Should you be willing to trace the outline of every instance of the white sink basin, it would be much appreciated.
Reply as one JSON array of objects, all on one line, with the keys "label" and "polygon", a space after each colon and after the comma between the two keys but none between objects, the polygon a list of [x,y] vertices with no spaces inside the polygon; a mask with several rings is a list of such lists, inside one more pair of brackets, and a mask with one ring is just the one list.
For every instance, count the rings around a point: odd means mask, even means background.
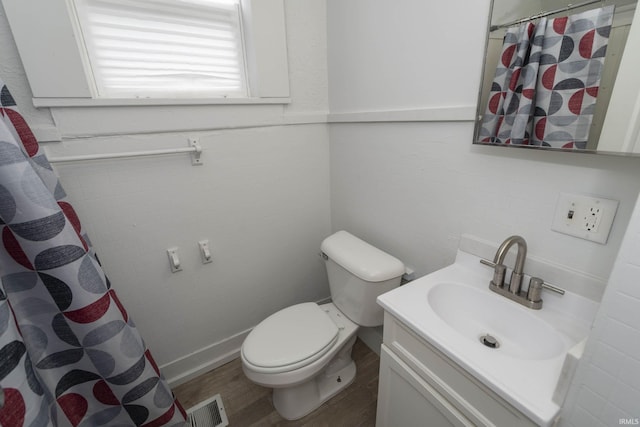
[{"label": "white sink basin", "polygon": [[531,309],[521,307],[506,300],[498,295],[492,295],[461,283],[443,282],[432,286],[427,295],[429,306],[440,318],[457,332],[479,346],[492,347],[482,343],[482,337],[489,335],[497,340],[498,344],[494,351],[520,360],[535,359],[546,359],[559,356],[566,351],[566,343],[556,329],[540,318],[530,313]]},{"label": "white sink basin", "polygon": [[[561,407],[553,400],[554,393],[567,387],[572,374],[566,369],[575,369],[575,364],[564,363],[570,350],[580,347],[588,335],[598,304],[593,301],[568,291],[562,296],[549,292],[543,292],[543,307],[539,310],[529,309],[490,290],[489,283],[493,274],[492,269],[480,264],[479,257],[459,250],[454,264],[411,282],[378,297],[378,302],[385,310],[403,323],[417,335],[439,350],[462,368],[541,426],[551,426]],[[496,348],[490,348],[479,340],[485,333],[495,337],[500,345]],[[581,356],[572,350],[572,361]],[[523,283],[529,283],[527,276]]]}]

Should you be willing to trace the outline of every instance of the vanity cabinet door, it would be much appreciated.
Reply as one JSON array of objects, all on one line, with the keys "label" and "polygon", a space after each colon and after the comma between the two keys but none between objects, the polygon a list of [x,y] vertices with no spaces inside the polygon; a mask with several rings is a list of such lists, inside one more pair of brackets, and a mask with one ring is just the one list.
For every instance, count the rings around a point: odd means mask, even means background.
[{"label": "vanity cabinet door", "polygon": [[450,426],[473,426],[473,424],[448,401],[383,344],[381,348],[379,386],[376,427],[414,427],[435,426],[439,427]]},{"label": "vanity cabinet door", "polygon": [[[423,390],[431,390],[430,395],[437,397],[436,401],[442,402],[442,407],[448,408],[448,414],[456,414],[455,418],[463,424],[452,424],[451,417],[449,425],[467,425],[493,427],[536,427],[534,423],[523,414],[476,379],[430,344],[418,337],[400,321],[385,311],[383,349],[396,361],[401,364],[415,381],[410,384],[420,384]],[[389,392],[383,385],[392,382],[386,379],[389,369],[382,369],[383,350],[381,357],[379,404],[378,414],[385,409],[380,409],[380,396],[384,394],[384,398],[392,401],[392,403],[384,403],[391,407],[404,404],[395,402],[401,398],[398,391]],[[408,424],[439,427],[436,422],[423,424]],[[394,424],[390,417],[387,426],[405,426],[402,424]],[[446,412],[439,406],[434,405],[432,396],[432,405],[440,409],[441,414]]]}]

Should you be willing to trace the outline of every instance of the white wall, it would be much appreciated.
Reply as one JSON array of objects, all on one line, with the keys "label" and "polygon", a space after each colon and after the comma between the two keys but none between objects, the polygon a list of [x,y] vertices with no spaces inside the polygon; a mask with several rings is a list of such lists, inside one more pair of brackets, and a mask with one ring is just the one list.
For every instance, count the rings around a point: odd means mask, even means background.
[{"label": "white wall", "polygon": [[[529,253],[606,280],[610,272],[640,187],[640,170],[637,159],[534,151],[471,145],[474,114],[463,113],[459,121],[436,121],[404,122],[395,110],[405,106],[407,120],[411,121],[411,108],[449,108],[476,104],[477,88],[480,76],[486,24],[479,16],[487,16],[489,1],[470,2],[455,1],[435,4],[413,0],[404,0],[396,13],[401,14],[384,33],[391,38],[383,44],[369,43],[366,38],[380,24],[370,19],[373,9],[383,9],[387,3],[366,1],[330,1],[328,5],[329,79],[331,113],[338,118],[355,109],[384,121],[384,111],[388,112],[388,123],[335,123],[331,125],[332,224],[334,229],[346,228],[389,251],[413,267],[420,276],[453,262],[459,236],[468,233],[498,243],[512,234],[520,234],[529,242]],[[601,245],[554,232],[550,228],[559,191],[593,194],[621,201],[608,244]],[[394,75],[391,68],[379,69],[352,59],[359,47],[366,45],[370,56],[385,58],[388,43],[403,47],[404,62],[395,65],[404,70]],[[404,25],[413,25],[416,33],[410,40],[403,39]],[[428,55],[434,52],[457,52],[436,60]],[[417,106],[413,90],[419,92],[424,104]],[[351,85],[354,76],[359,76],[359,84]],[[416,25],[417,15],[423,24]]]},{"label": "white wall", "polygon": [[[609,280],[596,321],[566,400],[560,426],[590,426],[635,425],[640,423],[640,307],[640,289],[638,285],[640,274],[640,199],[638,199]],[[614,139],[628,144],[638,140],[638,110],[632,106],[638,103],[640,86],[630,77],[638,62],[638,55],[624,55],[622,66],[628,65],[619,75],[622,86],[616,86],[616,105],[624,107],[614,113],[619,122],[609,121],[607,130]],[[630,32],[627,46],[636,47],[631,51],[637,53],[640,42],[640,28],[634,25]],[[640,20],[640,10],[636,9],[634,21]]]},{"label": "white wall", "polygon": [[56,140],[60,137],[49,109],[37,110],[33,105],[31,101],[32,97],[32,93],[27,81],[25,74],[3,7],[0,7],[0,77],[10,89],[13,97],[19,106],[21,113],[39,141],[48,140]]},{"label": "white wall", "polygon": [[[479,76],[467,77],[483,55],[484,37],[478,37],[488,19],[488,1],[472,2],[458,0],[441,2],[406,0],[389,1],[377,0],[352,0],[344,2],[330,0],[328,4],[330,104],[331,113],[404,109],[452,106],[468,106],[478,89]],[[453,80],[452,76],[466,76]]]},{"label": "white wall", "polygon": [[[603,144],[598,147],[604,150],[619,151],[627,151],[640,154],[640,95],[640,83],[635,72],[640,66],[640,55],[623,55],[619,73],[616,78],[616,84],[611,95],[611,102],[608,112],[608,117],[602,130]],[[625,49],[632,52],[640,52],[640,26],[632,24]],[[640,8],[636,7],[633,19],[636,23],[640,21]],[[636,123],[630,127],[629,123]],[[626,133],[619,130],[625,129]]]},{"label": "white wall", "polygon": [[[471,145],[473,123],[391,123],[387,124],[333,124],[331,130],[332,222],[334,229],[345,228],[386,249],[412,267],[421,275],[431,272],[453,262],[460,234],[467,233],[498,243],[513,234],[520,234],[527,240],[531,254],[606,280],[610,272],[640,186],[640,170],[637,159],[578,155],[489,147],[475,147]],[[550,229],[558,195],[560,191],[599,195],[619,200],[620,205],[608,244],[601,245],[555,232]]]},{"label": "white wall", "polygon": [[549,2],[549,0],[523,1],[501,0],[494,0],[491,24],[494,25],[500,25],[509,23],[526,17],[531,16],[546,10],[551,10],[555,6],[544,4]]},{"label": "white wall", "polygon": [[640,287],[637,280],[640,275],[640,199],[636,206],[609,281],[596,321],[567,399],[561,425],[574,427],[593,426],[638,425],[640,420]]},{"label": "white wall", "polygon": [[[278,309],[297,302],[322,299],[328,296],[324,267],[319,254],[320,241],[329,233],[328,147],[325,125],[288,126],[198,133],[204,150],[202,166],[192,167],[188,155],[62,165],[56,166],[62,182],[85,225],[109,277],[160,364],[165,364],[247,330]],[[109,150],[126,149],[134,142],[139,146],[172,145],[186,136],[178,134],[94,138],[90,143]],[[184,270],[175,274],[170,272],[165,249],[178,245]],[[197,241],[209,238],[214,261],[210,264],[201,265]],[[171,377],[177,373],[169,366],[164,373]]]},{"label": "white wall", "polygon": [[[203,148],[203,166],[192,167],[189,155],[65,164],[56,165],[60,178],[83,222],[112,283],[168,379],[183,380],[200,369],[208,369],[237,349],[245,332],[277,309],[297,302],[321,300],[329,296],[324,265],[319,255],[320,241],[330,233],[329,202],[329,150],[326,117],[328,106],[326,59],[326,13],[324,0],[309,2],[285,1],[290,77],[291,103],[287,105],[112,107],[33,109],[30,90],[4,16],[0,16],[0,76],[5,80],[29,122],[42,140],[62,135],[62,142],[45,144],[51,156],[145,150],[186,146],[188,137],[198,137]],[[178,245],[184,270],[175,274],[170,273],[166,249]],[[208,237],[214,259],[212,264],[201,265],[197,241]]]},{"label": "white wall", "polygon": [[[328,0],[329,79],[331,116],[342,123],[331,123],[331,212],[333,229],[347,229],[395,255],[414,268],[419,276],[452,263],[460,234],[467,233],[498,243],[511,234],[522,234],[529,244],[529,253],[606,280],[613,271],[595,327],[571,389],[563,415],[563,426],[607,426],[620,424],[621,417],[636,425],[639,418],[640,330],[638,280],[640,276],[640,205],[634,208],[640,187],[640,158],[585,155],[471,145],[474,118],[463,106],[475,103],[476,92],[458,91],[458,83],[479,79],[484,28],[480,24],[463,27],[456,24],[481,16],[489,2],[447,2],[439,12],[425,14],[426,2],[403,0],[401,9],[411,23],[418,14],[424,21],[416,38],[406,42],[394,26],[385,33],[396,40],[386,40],[418,55],[431,51],[428,41],[438,40],[440,52],[448,46],[458,55],[447,55],[447,77],[442,80],[442,66],[406,54],[403,69],[411,69],[415,77],[408,76],[406,70],[395,74],[353,60],[359,46],[367,45],[370,57],[384,57],[384,45],[368,44],[366,36],[378,26],[367,9],[372,2]],[[608,243],[601,245],[550,231],[558,192],[594,194],[621,201]],[[415,105],[414,89],[429,95],[422,105]],[[443,121],[434,113],[438,105],[447,112]],[[435,21],[451,25],[446,34]],[[598,298],[589,291],[578,288],[573,290]],[[415,114],[420,108],[428,108],[429,114]],[[384,8],[377,0],[372,8]],[[351,84],[356,75],[359,84]],[[465,67],[460,58],[468,59]]]},{"label": "white wall", "polygon": [[[318,256],[320,240],[333,229],[346,228],[397,256],[423,275],[452,262],[460,233],[469,233],[498,243],[514,232],[527,238],[531,253],[603,278],[609,275],[640,186],[638,159],[563,154],[474,146],[470,144],[482,56],[488,1],[435,3],[410,0],[391,3],[378,0],[329,1],[327,15],[324,1],[285,1],[292,103],[286,106],[185,107],[144,109],[142,123],[131,119],[129,110],[116,108],[34,109],[30,104],[31,94],[4,17],[0,14],[0,72],[41,141],[62,134],[64,142],[47,144],[48,150],[60,154],[165,148],[183,145],[190,136],[199,137],[205,149],[204,166],[191,168],[188,156],[75,164],[56,167],[113,283],[160,364],[174,377],[209,363],[226,350],[233,351],[244,331],[269,313],[296,301],[319,299],[328,296],[324,268]],[[549,231],[556,198],[559,191],[597,194],[622,201],[608,245],[602,246]],[[164,249],[175,244],[181,248],[185,270],[173,276],[169,271]],[[215,259],[214,264],[200,265],[196,241],[209,237]],[[162,115],[173,113],[185,118],[179,129],[167,128]],[[329,97],[333,119],[348,123],[324,125]],[[377,120],[381,123],[350,123],[354,112],[361,121]],[[209,126],[193,125],[209,118]]]}]

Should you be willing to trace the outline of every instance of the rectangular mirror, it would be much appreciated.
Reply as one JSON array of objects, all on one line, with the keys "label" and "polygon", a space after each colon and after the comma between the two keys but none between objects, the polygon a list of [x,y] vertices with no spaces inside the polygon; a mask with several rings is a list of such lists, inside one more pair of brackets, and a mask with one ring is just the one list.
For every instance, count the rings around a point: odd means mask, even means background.
[{"label": "rectangular mirror", "polygon": [[[570,4],[565,0],[493,0],[482,83],[477,111],[474,144],[534,148],[575,152],[633,155],[640,155],[640,139],[636,134],[631,142],[615,137],[616,132],[612,132],[626,113],[620,114],[620,110],[637,108],[640,87],[635,83],[640,55],[640,49],[629,50],[627,46],[638,46],[638,29],[629,37],[637,0],[591,0]],[[621,62],[625,68],[618,79]],[[637,112],[625,122],[639,117]],[[622,74],[634,76],[631,81]],[[633,87],[622,87],[630,83]]]}]

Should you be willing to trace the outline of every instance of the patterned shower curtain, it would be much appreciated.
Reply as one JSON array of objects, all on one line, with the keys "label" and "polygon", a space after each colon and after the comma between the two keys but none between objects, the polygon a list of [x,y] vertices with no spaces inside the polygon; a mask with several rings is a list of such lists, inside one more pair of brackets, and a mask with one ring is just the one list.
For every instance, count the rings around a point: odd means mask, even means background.
[{"label": "patterned shower curtain", "polygon": [[185,414],[167,385],[128,314],[118,299],[103,271],[73,208],[66,200],[64,191],[28,126],[16,109],[14,100],[4,84],[0,81],[0,232],[2,241],[0,248],[0,382],[4,395],[4,404],[0,410],[0,425],[7,427],[72,426],[184,426]]},{"label": "patterned shower curtain", "polygon": [[536,24],[529,22],[507,29],[504,39],[503,46],[479,135],[479,142],[582,149],[586,147],[595,107],[614,10],[613,5],[568,16],[552,19],[543,18]]}]

